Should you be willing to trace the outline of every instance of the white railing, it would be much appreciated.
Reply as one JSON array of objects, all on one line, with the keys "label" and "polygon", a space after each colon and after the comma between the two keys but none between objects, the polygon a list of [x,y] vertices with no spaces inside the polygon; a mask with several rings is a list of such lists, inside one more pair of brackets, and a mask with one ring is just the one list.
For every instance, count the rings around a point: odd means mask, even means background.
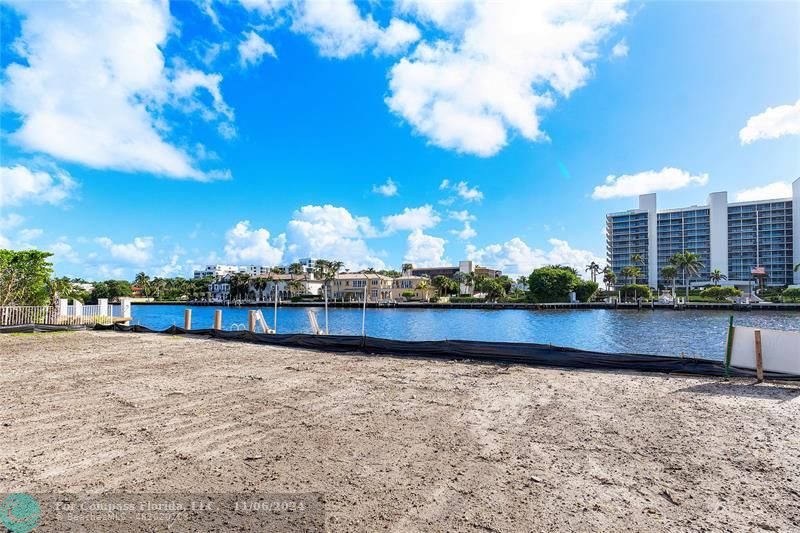
[{"label": "white railing", "polygon": [[11,326],[32,324],[53,325],[84,325],[91,326],[95,324],[111,324],[114,316],[113,306],[109,305],[72,305],[63,307],[40,306],[0,306],[0,326]]}]

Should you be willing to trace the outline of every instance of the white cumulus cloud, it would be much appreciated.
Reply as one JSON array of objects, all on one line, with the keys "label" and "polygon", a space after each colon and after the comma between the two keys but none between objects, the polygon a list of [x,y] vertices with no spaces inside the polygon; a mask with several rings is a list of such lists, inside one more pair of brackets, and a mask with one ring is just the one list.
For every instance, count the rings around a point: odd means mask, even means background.
[{"label": "white cumulus cloud", "polygon": [[469,221],[465,220],[463,229],[459,230],[451,230],[450,233],[457,236],[460,240],[468,240],[477,236],[477,232],[473,229]]},{"label": "white cumulus cloud", "polygon": [[593,199],[605,199],[635,196],[660,191],[667,191],[679,189],[690,186],[702,186],[708,183],[709,177],[707,173],[693,175],[686,171],[670,167],[666,167],[659,171],[651,170],[631,175],[616,176],[612,175],[607,176],[604,184],[595,187],[592,194]]},{"label": "white cumulus cloud", "polygon": [[388,197],[396,196],[398,193],[398,188],[395,182],[394,182],[390,176],[385,183],[380,185],[373,185],[372,192],[378,194]]},{"label": "white cumulus cloud", "polygon": [[135,265],[144,265],[148,263],[152,257],[153,245],[153,237],[145,236],[147,237],[135,237],[131,243],[115,243],[108,237],[95,238],[96,242],[108,250],[113,258],[124,263]]},{"label": "white cumulus cloud", "polygon": [[736,201],[739,202],[776,199],[787,198],[792,198],[792,187],[790,183],[785,181],[777,181],[764,186],[741,190],[736,193]]},{"label": "white cumulus cloud", "polygon": [[[28,150],[42,152],[63,160],[80,163],[94,168],[149,172],[174,178],[211,179],[208,174],[198,169],[190,155],[164,138],[170,126],[164,119],[164,106],[204,110],[229,122],[230,112],[218,93],[219,83],[216,78],[201,77],[192,71],[180,70],[174,71],[167,67],[163,50],[174,27],[167,2],[113,2],[20,2],[13,5],[21,14],[21,33],[15,45],[25,61],[7,65],[3,86],[4,104],[21,117],[21,126],[10,135],[11,139]],[[212,94],[213,106],[207,110],[194,95],[199,87]]]},{"label": "white cumulus cloud", "polygon": [[357,4],[349,0],[313,0],[296,2],[291,14],[293,31],[307,35],[314,44],[319,48],[320,54],[327,57],[344,58],[372,49],[379,53],[391,54],[401,52],[410,44],[419,39],[420,35],[419,30],[413,24],[397,19],[392,19],[387,28],[381,28],[370,14],[362,15]]},{"label": "white cumulus cloud", "polygon": [[471,214],[466,210],[459,211],[448,211],[448,218],[463,222],[475,220],[475,216]]},{"label": "white cumulus cloud", "polygon": [[412,230],[432,228],[437,225],[441,220],[441,218],[431,205],[427,204],[416,208],[404,208],[403,212],[385,217],[382,220],[387,232],[391,232],[402,230],[414,231]]},{"label": "white cumulus cloud", "polygon": [[516,133],[529,140],[541,140],[547,138],[540,128],[541,111],[554,106],[558,96],[566,97],[586,83],[591,74],[591,63],[598,55],[597,46],[612,28],[625,20],[626,14],[619,1],[608,2],[543,0],[535,1],[520,0],[500,2],[443,2],[439,3],[407,1],[400,5],[403,12],[412,13],[437,30],[441,38],[421,42],[410,55],[402,59],[390,69],[387,105],[434,145],[481,156],[491,156],[507,145],[509,133]]},{"label": "white cumulus cloud", "polygon": [[611,57],[616,58],[627,57],[629,50],[629,48],[625,39],[624,38],[616,44],[615,44],[611,51]]},{"label": "white cumulus cloud", "polygon": [[582,274],[586,265],[594,261],[600,264],[605,262],[591,251],[572,248],[567,241],[553,238],[548,240],[551,248],[547,250],[532,248],[520,238],[515,237],[502,244],[491,244],[482,248],[471,245],[466,245],[466,252],[467,258],[476,262],[483,266],[501,269],[506,274],[513,276],[530,274],[533,269],[550,264],[557,264],[574,267]]},{"label": "white cumulus cloud", "polygon": [[12,167],[0,167],[0,207],[28,203],[40,203],[57,204],[62,202],[69,197],[76,184],[67,172],[56,168],[52,171],[34,170],[22,165],[16,165]]},{"label": "white cumulus cloud", "polygon": [[239,222],[226,232],[224,249],[228,260],[235,263],[266,265],[274,266],[280,264],[283,258],[285,239],[283,233],[271,242],[269,230],[263,228],[251,229],[249,220]]},{"label": "white cumulus cloud", "polygon": [[404,258],[404,262],[408,262],[420,267],[440,266],[445,263],[445,239],[426,234],[420,229],[416,229],[409,234],[407,241],[407,249]]},{"label": "white cumulus cloud", "polygon": [[253,31],[243,33],[245,37],[238,45],[238,49],[240,60],[240,64],[243,69],[250,66],[258,65],[266,54],[276,59],[277,56],[273,46],[264,40],[260,35]]},{"label": "white cumulus cloud", "polygon": [[792,104],[770,107],[763,112],[748,119],[745,127],[740,130],[739,137],[742,145],[748,144],[761,139],[773,139],[788,135],[800,135],[800,100]]},{"label": "white cumulus cloud", "polygon": [[353,216],[347,209],[330,205],[306,205],[295,211],[287,226],[287,260],[308,257],[341,260],[351,269],[359,269],[372,267],[380,269],[385,267],[383,261],[367,245],[365,239],[377,235],[368,217]]}]

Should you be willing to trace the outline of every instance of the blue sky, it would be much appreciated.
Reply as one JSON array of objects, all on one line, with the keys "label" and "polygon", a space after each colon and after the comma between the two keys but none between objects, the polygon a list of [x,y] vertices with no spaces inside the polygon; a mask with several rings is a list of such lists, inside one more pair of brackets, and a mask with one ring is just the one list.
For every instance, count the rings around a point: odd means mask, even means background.
[{"label": "blue sky", "polygon": [[604,257],[604,214],[635,207],[638,193],[658,191],[660,208],[703,203],[709,191],[728,190],[730,200],[786,195],[788,184],[800,175],[800,4],[795,2],[611,3],[434,3],[410,1],[395,4],[248,0],[240,3],[207,1],[162,3],[2,3],[2,138],[0,142],[0,247],[52,249],[58,273],[89,278],[130,277],[142,269],[153,275],[189,275],[194,267],[209,263],[276,264],[307,256],[341,258],[352,268],[397,268],[404,260],[432,266],[468,258],[518,274],[554,262],[581,266]]}]

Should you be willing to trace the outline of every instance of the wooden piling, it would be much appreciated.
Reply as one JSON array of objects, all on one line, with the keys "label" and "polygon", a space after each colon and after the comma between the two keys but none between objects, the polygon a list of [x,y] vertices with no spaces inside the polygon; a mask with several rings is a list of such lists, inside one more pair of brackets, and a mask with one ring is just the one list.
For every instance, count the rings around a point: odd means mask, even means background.
[{"label": "wooden piling", "polygon": [[248,311],[248,330],[251,332],[255,332],[256,322],[256,312],[252,310]]},{"label": "wooden piling", "polygon": [[192,310],[188,308],[184,310],[184,329],[187,330],[191,330],[192,322]]},{"label": "wooden piling", "polygon": [[754,330],[755,344],[755,359],[756,367],[757,383],[764,383],[763,358],[762,349],[761,334],[761,330]]},{"label": "wooden piling", "polygon": [[213,329],[217,330],[221,330],[222,328],[222,310],[218,309],[216,309],[214,315],[214,322]]}]

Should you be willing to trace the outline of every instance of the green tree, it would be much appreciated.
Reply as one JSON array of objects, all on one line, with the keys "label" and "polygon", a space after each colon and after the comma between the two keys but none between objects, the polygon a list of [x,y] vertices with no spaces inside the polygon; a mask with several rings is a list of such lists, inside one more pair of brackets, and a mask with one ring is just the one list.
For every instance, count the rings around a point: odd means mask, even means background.
[{"label": "green tree", "polygon": [[549,302],[560,302],[567,301],[570,292],[574,291],[580,281],[580,279],[573,268],[555,265],[535,269],[528,278],[529,296],[533,301],[542,303]]},{"label": "green tree", "polygon": [[698,255],[687,251],[682,252],[684,253],[675,253],[670,259],[670,264],[674,266],[682,272],[685,285],[686,296],[687,303],[689,299],[690,279],[698,274],[699,272],[704,266]]},{"label": "green tree", "polygon": [[636,289],[637,285],[636,281],[641,275],[641,271],[638,267],[634,266],[626,266],[622,268],[620,272],[622,276],[630,281],[630,285],[634,288],[634,297],[638,302],[638,295]]},{"label": "green tree", "polygon": [[334,280],[344,265],[342,261],[332,261],[321,259],[316,262],[316,268],[315,272],[317,279],[323,280],[323,289],[325,305],[325,332],[327,335],[329,331],[328,324],[328,296],[330,283]]},{"label": "green tree", "polygon": [[593,280],[588,281],[580,280],[575,289],[576,297],[579,301],[584,302],[589,302],[598,290],[599,286],[597,282]]},{"label": "green tree", "polygon": [[0,253],[0,305],[5,306],[10,305],[27,306],[46,305],[50,299],[50,291],[48,287],[48,282],[52,273],[52,264],[48,260],[53,254],[36,250],[15,251],[3,249]]},{"label": "green tree", "polygon": [[591,261],[589,265],[586,266],[585,271],[590,273],[591,281],[595,282],[598,275],[601,269],[599,265],[595,261]]},{"label": "green tree", "polygon": [[616,282],[616,275],[612,269],[607,265],[603,270],[603,282],[606,287],[606,291],[610,291],[613,286]]},{"label": "green tree", "polygon": [[451,286],[451,279],[446,276],[442,275],[437,275],[432,280],[432,284],[437,290],[440,296],[443,296],[448,293]]},{"label": "green tree", "polygon": [[723,280],[727,280],[728,278],[726,275],[722,274],[722,273],[719,269],[715,269],[710,273],[709,277],[711,281],[712,281],[714,285],[719,285],[720,281]]},{"label": "green tree", "polygon": [[141,288],[142,292],[145,297],[149,297],[151,294],[150,279],[148,275],[144,272],[139,272],[136,276],[134,280],[134,284],[140,288]]},{"label": "green tree", "polygon": [[484,292],[489,300],[495,301],[506,296],[506,291],[503,284],[496,278],[487,278],[482,281],[482,288],[481,292]]},{"label": "green tree", "polygon": [[678,275],[678,269],[674,266],[670,265],[662,268],[661,273],[661,277],[665,280],[671,283],[671,289],[673,301],[675,300],[676,292],[676,288],[675,286]]},{"label": "green tree", "polygon": [[108,299],[110,301],[123,297],[129,297],[133,295],[131,284],[126,280],[106,280],[106,281],[95,282],[92,294],[92,300],[95,302],[102,298]]},{"label": "green tree", "polygon": [[416,288],[418,290],[422,293],[422,298],[427,301],[428,299],[428,292],[430,289],[430,282],[426,279],[422,279],[418,284]]}]

